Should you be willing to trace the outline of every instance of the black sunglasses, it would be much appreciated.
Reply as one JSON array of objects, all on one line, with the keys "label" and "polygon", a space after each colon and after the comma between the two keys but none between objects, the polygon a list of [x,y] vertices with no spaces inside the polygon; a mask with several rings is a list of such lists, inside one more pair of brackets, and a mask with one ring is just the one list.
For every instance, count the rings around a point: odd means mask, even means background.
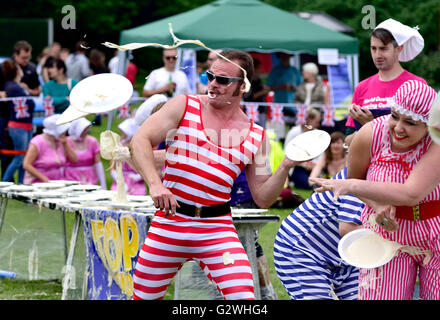
[{"label": "black sunglasses", "polygon": [[163,57],[167,60],[177,60],[177,56],[165,56]]},{"label": "black sunglasses", "polygon": [[206,71],[207,77],[209,82],[213,81],[215,79],[219,85],[229,85],[234,82],[241,81],[244,79],[242,78],[235,77],[231,77],[215,75],[209,71]]}]

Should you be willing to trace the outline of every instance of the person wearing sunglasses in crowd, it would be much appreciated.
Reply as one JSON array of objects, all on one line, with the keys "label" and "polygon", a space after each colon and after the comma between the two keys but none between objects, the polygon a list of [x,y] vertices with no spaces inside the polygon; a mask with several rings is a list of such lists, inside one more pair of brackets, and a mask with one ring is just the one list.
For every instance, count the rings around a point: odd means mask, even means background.
[{"label": "person wearing sunglasses in crowd", "polygon": [[[273,175],[268,157],[270,147],[264,128],[256,124],[243,112],[240,104],[243,94],[247,91],[245,77],[252,80],[253,68],[252,57],[244,51],[232,50],[223,52],[207,72],[208,82],[208,95],[181,95],[171,99],[163,105],[161,109],[147,118],[134,136],[130,144],[131,160],[148,185],[151,196],[157,209],[147,236],[138,258],[134,276],[134,299],[162,299],[169,285],[183,263],[191,259],[198,262],[210,280],[214,281],[225,299],[255,299],[253,277],[248,257],[239,239],[233,223],[229,201],[232,185],[242,170],[246,170],[248,182],[255,203],[262,208],[269,208],[281,193],[289,171],[297,163],[285,157]],[[166,163],[163,181],[155,169],[153,148],[166,139]]]},{"label": "person wearing sunglasses in crowd", "polygon": [[156,94],[165,94],[169,98],[184,94],[189,94],[190,90],[189,83],[185,73],[182,70],[176,69],[177,57],[177,49],[164,49],[163,52],[162,58],[164,65],[163,67],[153,70],[148,77],[143,89],[143,96],[148,98]]}]

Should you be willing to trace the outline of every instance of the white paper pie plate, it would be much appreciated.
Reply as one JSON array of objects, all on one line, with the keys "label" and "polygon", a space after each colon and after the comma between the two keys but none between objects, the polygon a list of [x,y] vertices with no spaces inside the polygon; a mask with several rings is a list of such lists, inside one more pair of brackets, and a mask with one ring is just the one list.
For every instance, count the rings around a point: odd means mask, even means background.
[{"label": "white paper pie plate", "polygon": [[101,189],[101,186],[97,185],[83,185],[79,184],[77,185],[73,185],[69,186],[70,189],[74,191],[92,191]]},{"label": "white paper pie plate", "polygon": [[326,132],[322,130],[315,129],[310,131],[305,132],[297,136],[290,141],[285,148],[285,155],[290,159],[294,161],[308,161],[313,159],[317,157],[323,153],[327,149],[330,144],[331,139],[330,135]]},{"label": "white paper pie plate", "polygon": [[63,183],[57,183],[43,182],[39,182],[37,183],[33,183],[32,186],[33,186],[40,189],[54,189],[61,188],[65,186]]},{"label": "white paper pie plate", "polygon": [[57,125],[64,124],[92,113],[101,113],[113,110],[125,104],[131,98],[133,91],[133,87],[130,81],[122,75],[110,73],[102,73],[85,78],[79,82],[72,90],[69,96],[71,105],[66,109],[57,121]]},{"label": "white paper pie plate", "polygon": [[0,181],[0,188],[2,188],[10,186],[14,184],[13,182]]},{"label": "white paper pie plate", "polygon": [[345,235],[339,242],[338,247],[338,251],[341,258],[347,263],[353,266],[360,268],[367,268],[365,269],[377,268],[389,262],[395,255],[396,247],[392,247],[391,243],[389,241],[390,245],[385,241],[375,244],[371,242],[362,247],[358,252],[362,251],[363,254],[374,253],[376,257],[374,260],[375,261],[371,260],[367,263],[353,258],[348,252],[350,246],[357,240],[364,236],[375,234],[372,230],[368,229],[359,229],[350,232]]},{"label": "white paper pie plate", "polygon": [[51,191],[47,190],[45,191],[37,191],[32,193],[34,198],[61,198],[64,196],[63,193],[55,191]]},{"label": "white paper pie plate", "polygon": [[32,191],[36,188],[30,185],[25,185],[19,184],[21,185],[11,185],[5,188],[5,190],[15,192],[21,192]]}]

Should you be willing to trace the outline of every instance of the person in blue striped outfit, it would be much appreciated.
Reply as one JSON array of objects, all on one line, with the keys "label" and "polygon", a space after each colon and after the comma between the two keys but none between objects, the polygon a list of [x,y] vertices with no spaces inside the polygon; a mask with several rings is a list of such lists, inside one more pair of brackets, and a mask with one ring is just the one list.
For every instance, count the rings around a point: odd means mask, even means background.
[{"label": "person in blue striped outfit", "polygon": [[[340,196],[336,203],[333,199],[333,195],[330,191],[322,193],[314,193],[288,216],[282,222],[274,243],[274,262],[277,275],[291,298],[295,300],[315,300],[330,299],[353,300],[357,299],[359,269],[347,264],[340,258],[337,248],[341,236],[350,230],[363,227],[359,217],[365,204],[352,195]],[[332,179],[346,179],[347,167],[335,175]]]}]

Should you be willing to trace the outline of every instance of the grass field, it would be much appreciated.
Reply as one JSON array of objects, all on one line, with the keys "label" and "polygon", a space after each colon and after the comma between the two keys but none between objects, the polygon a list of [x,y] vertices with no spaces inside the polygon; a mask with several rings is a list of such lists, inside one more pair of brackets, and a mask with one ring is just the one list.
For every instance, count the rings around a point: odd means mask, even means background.
[{"label": "grass field", "polygon": [[[44,261],[41,265],[39,272],[44,273],[46,267],[50,269],[50,265],[56,265],[55,269],[60,268],[64,265],[64,242],[62,241],[61,218],[54,214],[49,209],[42,209],[19,202],[9,200],[4,227],[0,236],[0,248],[5,248],[14,245],[14,250],[24,251],[23,256],[27,256],[35,242],[34,238],[38,238],[40,256],[44,249],[45,244],[55,250],[56,254],[51,254],[40,259]],[[61,277],[56,277],[48,280],[31,280],[0,278],[0,299],[5,300],[60,300],[62,291]],[[292,210],[288,209],[270,209],[269,214],[280,215],[280,221],[266,224],[260,231],[259,242],[262,246],[268,261],[271,281],[280,300],[288,300],[288,296],[277,276],[273,264],[273,245],[276,234],[282,221]],[[102,117],[102,124],[98,126],[92,126],[90,133],[98,139],[101,132],[107,129],[107,117]],[[8,270],[8,260],[12,260],[12,257],[0,255],[0,270]],[[66,214],[66,229],[69,236],[73,223],[73,214]],[[117,126],[122,120],[116,117],[112,125],[112,131],[119,133]],[[29,271],[28,260],[18,261],[22,266],[24,272]],[[173,299],[173,282],[164,299]],[[305,200],[311,192],[304,190],[296,190]],[[110,174],[106,171],[107,188],[113,183]],[[108,161],[103,159],[104,168],[108,168]],[[94,115],[87,117],[93,122]],[[60,274],[60,270],[55,270],[55,274]],[[52,270],[47,270],[49,274]],[[34,230],[29,232],[30,228]]]}]

